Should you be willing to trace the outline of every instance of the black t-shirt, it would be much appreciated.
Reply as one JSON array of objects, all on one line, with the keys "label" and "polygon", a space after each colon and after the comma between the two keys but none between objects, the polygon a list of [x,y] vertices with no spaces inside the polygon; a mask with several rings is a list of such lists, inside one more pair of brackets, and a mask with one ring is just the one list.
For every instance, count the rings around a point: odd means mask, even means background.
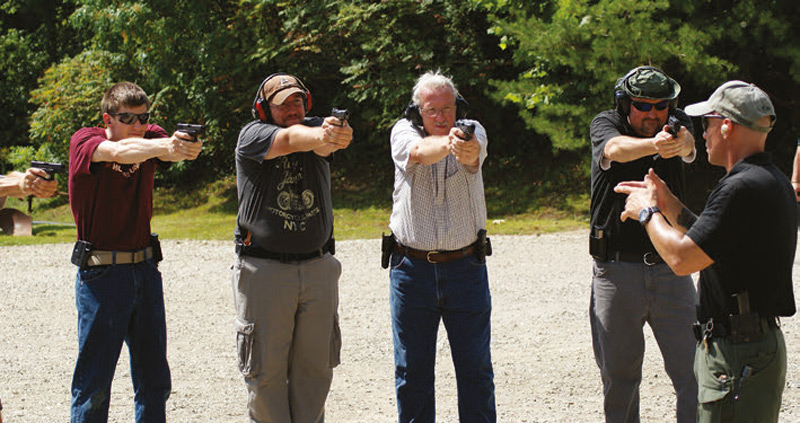
[{"label": "black t-shirt", "polygon": [[[608,241],[608,252],[617,251],[642,254],[655,251],[648,236],[636,219],[629,219],[622,223],[619,216],[624,209],[626,195],[615,193],[614,188],[620,181],[641,181],[651,167],[666,182],[670,189],[679,199],[683,199],[684,182],[683,159],[679,157],[664,159],[658,155],[646,156],[630,162],[622,163],[613,161],[607,170],[601,169],[601,162],[606,144],[610,139],[621,135],[637,137],[626,118],[614,110],[600,112],[592,121],[590,131],[592,146],[591,181],[591,222],[592,228],[602,229]],[[679,108],[674,113],[689,132],[693,132],[692,120]]]},{"label": "black t-shirt", "polygon": [[733,295],[745,290],[749,292],[751,310],[757,311],[761,317],[790,316],[796,312],[792,284],[792,274],[797,238],[797,219],[794,192],[788,180],[772,162],[769,153],[759,153],[748,157],[733,166],[711,193],[703,211],[687,234],[715,263],[701,271],[699,280],[700,300],[698,318],[702,321],[712,318],[718,320],[738,312],[737,300]]},{"label": "black t-shirt", "polygon": [[[308,253],[323,247],[332,235],[333,221],[330,191],[330,166],[328,160],[312,152],[298,152],[268,160],[264,159],[276,135],[282,127],[253,120],[240,131],[236,152],[236,163],[239,206],[236,228],[234,234],[238,244],[246,237],[249,230],[252,244],[270,252],[283,253]],[[303,126],[321,126],[323,119],[314,117],[305,119]]]}]

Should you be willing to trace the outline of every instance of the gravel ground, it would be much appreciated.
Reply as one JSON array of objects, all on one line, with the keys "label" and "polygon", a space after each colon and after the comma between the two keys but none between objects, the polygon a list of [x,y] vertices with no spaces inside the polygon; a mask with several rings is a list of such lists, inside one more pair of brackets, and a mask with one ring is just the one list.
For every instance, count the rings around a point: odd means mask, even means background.
[{"label": "gravel ground", "polygon": [[[492,349],[495,375],[498,422],[602,422],[602,386],[592,353],[588,316],[591,263],[584,231],[537,236],[494,236],[494,255],[488,259],[493,305]],[[0,247],[3,274],[0,278],[0,395],[5,423],[69,421],[70,383],[77,348],[74,297],[74,268],[67,259],[72,245],[58,244],[41,246]],[[231,242],[164,241],[165,260],[161,266],[164,279],[173,392],[167,404],[169,422],[246,422],[244,384],[236,366],[230,269],[234,256]],[[328,422],[396,422],[391,335],[388,301],[388,273],[380,268],[379,240],[337,242],[337,257],[344,263],[340,287],[340,311],[343,340],[342,363],[336,370],[325,413]],[[648,328],[641,408],[643,422],[674,422],[674,397],[653,337]],[[782,320],[789,353],[789,365],[781,422],[800,422],[800,330],[796,317]],[[439,422],[457,422],[454,376],[445,333],[441,328],[437,362],[437,414]],[[123,348],[112,392],[110,422],[133,422],[133,405],[127,349]],[[795,292],[800,279],[795,261]]]}]

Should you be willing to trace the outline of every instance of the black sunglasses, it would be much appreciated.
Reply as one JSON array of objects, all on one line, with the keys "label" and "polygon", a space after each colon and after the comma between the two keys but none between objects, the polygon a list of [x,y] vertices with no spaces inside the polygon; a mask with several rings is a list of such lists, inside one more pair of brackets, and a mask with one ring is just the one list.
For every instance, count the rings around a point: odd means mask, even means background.
[{"label": "black sunglasses", "polygon": [[649,103],[636,101],[632,101],[631,104],[638,110],[644,112],[648,112],[654,107],[659,111],[663,110],[667,108],[669,103],[666,99],[657,103]]},{"label": "black sunglasses", "polygon": [[129,125],[134,124],[137,118],[141,124],[145,124],[149,121],[150,115],[149,113],[136,114],[134,113],[124,112],[126,113],[109,113],[113,116],[118,116],[118,120],[122,123]]},{"label": "black sunglasses", "polygon": [[716,114],[709,114],[701,116],[701,120],[703,131],[706,131],[708,126],[708,119],[712,118],[721,119],[725,119],[726,117],[722,115]]}]

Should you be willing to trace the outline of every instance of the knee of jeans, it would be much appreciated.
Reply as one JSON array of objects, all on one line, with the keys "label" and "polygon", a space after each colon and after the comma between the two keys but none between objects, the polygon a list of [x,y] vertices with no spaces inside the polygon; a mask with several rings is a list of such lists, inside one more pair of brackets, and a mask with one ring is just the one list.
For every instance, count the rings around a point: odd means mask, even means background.
[{"label": "knee of jeans", "polygon": [[87,411],[102,409],[107,406],[110,398],[110,390],[107,388],[102,388],[92,392],[88,392],[79,390],[73,390],[73,404]]}]

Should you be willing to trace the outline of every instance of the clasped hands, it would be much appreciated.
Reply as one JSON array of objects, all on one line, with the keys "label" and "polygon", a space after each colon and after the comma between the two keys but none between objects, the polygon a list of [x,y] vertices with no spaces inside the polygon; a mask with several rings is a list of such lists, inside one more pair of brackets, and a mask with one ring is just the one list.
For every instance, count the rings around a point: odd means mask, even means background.
[{"label": "clasped hands", "polygon": [[21,174],[18,184],[20,191],[23,196],[32,195],[36,197],[43,198],[52,197],[57,188],[57,182],[55,179],[51,180],[47,180],[48,174],[45,170],[37,168],[28,168],[24,174]]},{"label": "clasped hands", "polygon": [[331,116],[326,118],[325,118],[322,126],[323,130],[323,141],[326,143],[327,147],[333,150],[338,150],[347,148],[352,140],[353,134],[353,130],[349,123],[345,120],[343,125],[339,125],[339,119],[335,117]]},{"label": "clasped hands", "polygon": [[690,155],[694,148],[694,139],[690,136],[688,130],[682,126],[678,132],[677,137],[673,137],[667,130],[668,126],[666,124],[660,132],[655,135],[653,144],[660,156],[665,159],[671,158],[677,156],[684,157]]},{"label": "clasped hands", "polygon": [[467,166],[477,166],[480,152],[480,146],[476,139],[474,133],[469,140],[465,140],[461,137],[466,135],[461,130],[456,127],[452,127],[448,136],[448,147],[450,152],[456,159],[460,163]]}]

